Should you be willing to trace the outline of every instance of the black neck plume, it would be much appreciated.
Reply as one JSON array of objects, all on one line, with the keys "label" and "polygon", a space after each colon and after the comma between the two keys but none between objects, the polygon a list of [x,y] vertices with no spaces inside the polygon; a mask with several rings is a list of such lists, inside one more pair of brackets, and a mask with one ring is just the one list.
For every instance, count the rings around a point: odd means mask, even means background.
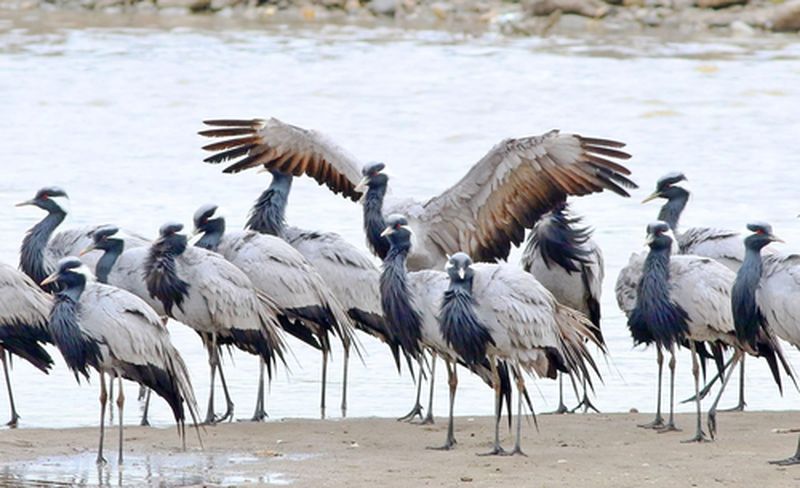
[{"label": "black neck plume", "polygon": [[172,252],[164,250],[163,243],[155,243],[151,248],[145,263],[145,279],[148,291],[151,297],[160,300],[167,314],[174,318],[173,306],[177,306],[181,312],[184,312],[182,305],[188,294],[190,285],[178,276],[175,261],[176,255]]},{"label": "black neck plume", "polygon": [[528,250],[532,251],[538,249],[547,267],[557,265],[569,272],[580,272],[582,264],[588,264],[590,251],[583,246],[591,238],[592,232],[590,228],[577,226],[582,220],[578,217],[571,217],[568,213],[566,204],[561,204],[546,218],[538,222],[531,233],[528,244]]},{"label": "black neck plume", "polygon": [[54,303],[50,316],[49,327],[50,334],[54,342],[62,354],[68,367],[73,371],[77,380],[80,381],[79,374],[89,379],[89,367],[99,368],[100,362],[100,351],[97,343],[83,334],[80,329],[79,322],[80,305],[79,300],[85,286],[85,276],[74,276],[74,282],[65,284],[65,289],[55,296]]},{"label": "black neck plume", "polygon": [[285,219],[285,213],[287,205],[293,177],[282,173],[273,172],[273,180],[269,187],[259,197],[251,210],[248,220],[245,227],[260,233],[281,237],[286,226]]},{"label": "black neck plume", "polygon": [[451,281],[451,285],[444,295],[439,316],[439,325],[443,336],[448,343],[468,366],[475,366],[480,364],[485,360],[487,346],[494,343],[489,331],[477,316],[474,307],[475,303],[471,293],[473,281],[469,278],[459,282]]},{"label": "black neck plume", "polygon": [[682,341],[688,332],[687,315],[685,311],[671,301],[669,294],[669,273],[670,251],[668,247],[664,249],[650,250],[644,265],[642,279],[638,287],[636,306],[631,314],[628,323],[635,344],[655,342],[659,347],[671,348],[674,344]]},{"label": "black neck plume", "polygon": [[[23,241],[20,252],[20,268],[39,285],[50,273],[45,267],[44,256],[46,247],[53,232],[63,221],[66,217],[66,213],[60,210],[49,211],[47,216],[28,231]],[[54,282],[53,284],[42,287],[45,291],[54,292],[59,288]]]},{"label": "black neck plume", "polygon": [[420,353],[420,345],[422,322],[421,316],[414,306],[409,289],[405,262],[409,247],[403,248],[392,247],[384,260],[383,269],[380,280],[381,302],[385,318],[403,349],[413,358],[418,358]]},{"label": "black neck plume", "polygon": [[756,291],[762,276],[763,264],[760,249],[754,249],[747,247],[743,264],[738,271],[731,293],[732,308],[736,333],[740,341],[747,341],[754,349],[759,328],[766,323],[756,301]]},{"label": "black neck plume", "polygon": [[386,225],[382,210],[383,203],[387,188],[387,185],[377,185],[369,187],[364,198],[363,205],[364,229],[367,237],[367,241],[374,254],[383,260],[389,251],[390,246],[388,241],[380,235],[386,227]]}]

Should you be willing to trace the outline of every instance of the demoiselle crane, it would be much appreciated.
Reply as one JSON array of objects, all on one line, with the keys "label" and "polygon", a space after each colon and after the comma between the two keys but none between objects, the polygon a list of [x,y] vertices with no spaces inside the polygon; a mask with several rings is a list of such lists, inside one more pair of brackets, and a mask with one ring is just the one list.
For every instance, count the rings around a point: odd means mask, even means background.
[{"label": "demoiselle crane", "polygon": [[305,174],[347,198],[358,200],[364,195],[364,223],[368,241],[373,251],[382,259],[389,248],[380,235],[385,226],[384,215],[399,213],[407,216],[419,242],[407,261],[410,270],[436,268],[446,261],[446,255],[464,250],[478,262],[507,258],[511,246],[522,243],[525,229],[533,226],[540,216],[569,195],[582,195],[607,190],[629,197],[625,188],[636,188],[635,184],[628,178],[629,170],[612,159],[630,159],[629,154],[618,149],[625,145],[619,142],[551,131],[544,135],[504,140],[494,147],[456,184],[441,194],[424,202],[408,201],[383,204],[388,182],[383,163],[364,165],[319,132],[303,129],[272,118],[268,120],[211,120],[204,122],[213,128],[199,133],[209,137],[233,137],[204,147],[215,154],[205,159],[209,164],[238,159],[223,171],[233,174],[247,169],[264,167],[297,176]]},{"label": "demoiselle crane", "polygon": [[[39,190],[32,199],[18,203],[17,206],[35,206],[47,212],[45,218],[31,228],[27,233],[23,241],[20,251],[20,268],[38,284],[46,278],[54,269],[59,259],[69,256],[77,256],[81,250],[92,243],[91,233],[100,226],[88,226],[65,230],[53,235],[56,228],[63,222],[67,215],[69,198],[64,190],[58,187],[46,187]],[[144,246],[148,244],[146,239],[130,234],[126,237],[127,247]],[[93,268],[96,264],[90,256],[87,264]],[[47,291],[54,291],[51,286]]]},{"label": "demoiselle crane", "polygon": [[[763,249],[772,242],[782,242],[773,232],[771,225],[763,222],[755,222],[746,226],[752,233],[745,238],[745,258],[738,272],[732,293],[732,306],[737,334],[741,340],[753,346],[759,333],[774,334],[796,347],[800,347],[800,255],[793,254],[789,255],[772,254],[764,256]],[[800,464],[800,438],[795,454],[786,459],[771,462],[780,465],[789,465]],[[723,389],[730,377],[730,372],[723,383]]]},{"label": "demoiselle crane", "polygon": [[[585,316],[557,302],[552,294],[528,273],[508,264],[473,263],[470,257],[464,253],[455,253],[448,262],[449,287],[443,298],[441,323],[443,334],[454,349],[462,355],[477,347],[485,348],[491,363],[500,358],[512,365],[516,375],[519,396],[515,446],[510,454],[521,453],[522,397],[526,391],[524,373],[555,379],[557,372],[570,374],[590,385],[589,376],[591,372],[599,374],[585,343],[591,341],[604,350],[593,325]],[[499,443],[499,419],[496,419],[493,455],[504,452]]]},{"label": "demoiselle crane", "polygon": [[[751,348],[737,339],[729,304],[735,274],[725,266],[713,259],[689,255],[672,255],[673,240],[671,230],[667,223],[658,221],[647,226],[647,242],[650,249],[644,260],[634,258],[621,273],[626,278],[618,280],[618,297],[621,307],[628,317],[628,325],[635,344],[655,345],[657,350],[658,372],[657,411],[654,422],[642,426],[668,431],[676,430],[673,413],[674,399],[675,349],[681,345],[688,345],[692,353],[697,412],[696,433],[688,442],[707,440],[702,430],[699,388],[699,365],[697,349],[699,343],[709,343],[718,347],[733,347],[738,355],[741,351],[765,357],[780,388],[780,376],[777,364],[777,358],[786,364],[779,345],[768,337],[760,338],[758,348]],[[663,349],[670,352],[670,413],[666,426],[661,415],[661,377],[663,362]]]},{"label": "demoiselle crane", "polygon": [[[593,323],[596,342],[605,345],[600,326],[601,312],[600,304],[604,274],[603,254],[599,246],[592,238],[592,229],[580,226],[582,218],[571,215],[568,206],[565,202],[556,205],[554,209],[544,215],[535,225],[529,237],[521,258],[522,268],[529,272],[546,288],[551,292],[558,302],[584,314]],[[587,384],[583,384],[583,399],[571,412],[583,406],[584,411],[593,410],[598,411],[588,398]],[[565,413],[569,411],[563,401],[563,375],[559,374],[559,404],[555,413]]]},{"label": "demoiselle crane", "polygon": [[104,464],[103,450],[107,396],[105,374],[110,375],[110,381],[119,380],[117,402],[119,417],[119,463],[123,463],[123,422],[124,396],[122,377],[152,389],[170,405],[185,449],[185,423],[187,410],[195,426],[197,422],[197,409],[188,371],[178,351],[171,344],[169,334],[156,313],[143,301],[127,291],[92,281],[92,275],[85,264],[75,257],[67,257],[59,261],[55,272],[43,280],[43,285],[58,282],[60,290],[55,296],[49,319],[49,330],[53,340],[78,381],[82,375],[88,382],[91,367],[100,374],[100,437],[97,458],[97,464]]},{"label": "demoiselle crane", "polygon": [[[391,225],[382,232],[390,243],[390,249],[384,261],[380,280],[381,300],[385,318],[393,329],[397,331],[398,339],[406,354],[413,359],[420,359],[424,350],[443,357],[447,363],[451,402],[448,440],[441,449],[450,449],[455,443],[453,433],[452,410],[457,382],[454,363],[459,362],[467,366],[496,391],[497,399],[496,407],[498,414],[502,407],[503,396],[510,401],[510,386],[506,364],[491,364],[488,357],[479,358],[474,355],[463,358],[448,344],[439,325],[441,303],[448,286],[447,274],[441,271],[425,270],[408,273],[404,262],[411,248],[411,234],[406,217],[394,214],[388,221]],[[433,392],[433,382],[431,377],[431,397]]]},{"label": "demoiselle crane", "polygon": [[227,410],[221,419],[214,415],[214,385],[216,370],[219,364],[219,345],[232,345],[242,350],[258,356],[265,362],[270,379],[277,359],[283,360],[284,345],[280,330],[279,319],[280,312],[272,300],[257,290],[245,273],[218,254],[201,248],[187,246],[188,238],[179,232],[184,228],[181,223],[167,223],[160,228],[159,237],[152,245],[145,263],[145,278],[149,294],[161,301],[168,316],[187,325],[199,333],[208,351],[210,370],[210,391],[208,408],[205,423],[212,423],[233,417],[233,404],[225,388]]},{"label": "demoiselle crane", "polygon": [[[350,348],[354,346],[353,327],[351,320],[321,277],[297,250],[281,239],[249,230],[227,232],[225,218],[219,212],[217,204],[206,204],[197,209],[193,218],[195,233],[201,235],[195,245],[220,254],[244,272],[259,291],[269,296],[280,309],[288,314],[281,319],[284,330],[301,340],[322,351],[322,369],[321,418],[325,417],[325,398],[328,356],[331,350],[330,334],[340,336],[345,353],[344,362],[348,361]],[[261,420],[266,416],[263,403],[263,373],[254,420]],[[347,367],[343,380],[343,394],[346,398],[347,379]],[[346,399],[341,404],[346,407]],[[347,413],[343,407],[343,417]]]}]

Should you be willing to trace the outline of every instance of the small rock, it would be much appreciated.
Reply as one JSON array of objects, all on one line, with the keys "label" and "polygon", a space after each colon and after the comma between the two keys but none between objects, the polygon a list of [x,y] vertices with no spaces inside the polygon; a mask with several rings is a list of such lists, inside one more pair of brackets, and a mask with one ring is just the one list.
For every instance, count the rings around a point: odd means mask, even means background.
[{"label": "small rock", "polygon": [[755,29],[745,22],[741,20],[734,20],[730,25],[731,30],[733,34],[744,37],[751,36],[755,33]]},{"label": "small rock", "polygon": [[772,31],[781,32],[793,32],[800,31],[800,0],[791,0],[776,8],[774,13],[771,18],[767,21],[767,25]]},{"label": "small rock", "polygon": [[633,407],[631,409],[630,407],[629,413],[636,414],[640,413],[639,412],[639,410],[637,408]]},{"label": "small rock", "polygon": [[472,482],[473,480],[473,478],[468,476],[462,476],[460,479],[460,481],[465,482]]},{"label": "small rock", "polygon": [[743,5],[748,3],[748,0],[697,0],[697,6],[701,8],[709,8],[716,9],[725,8],[736,5]]},{"label": "small rock", "polygon": [[566,464],[568,461],[565,459],[558,459],[557,462],[557,464]]},{"label": "small rock", "polygon": [[600,18],[605,16],[609,12],[610,7],[600,0],[529,0],[523,3],[523,9],[530,14],[534,16],[547,16],[556,11],[561,11],[568,14],[575,14],[592,18]]},{"label": "small rock", "polygon": [[373,13],[377,15],[394,16],[398,6],[398,0],[372,0],[369,4],[369,8]]}]

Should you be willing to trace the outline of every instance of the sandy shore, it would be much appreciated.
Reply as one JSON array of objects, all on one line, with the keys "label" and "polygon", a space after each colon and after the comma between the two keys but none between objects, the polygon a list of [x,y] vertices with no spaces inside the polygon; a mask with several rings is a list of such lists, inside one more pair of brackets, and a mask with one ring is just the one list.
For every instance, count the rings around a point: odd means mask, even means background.
[{"label": "sandy shore", "polygon": [[[539,416],[540,433],[531,426],[524,428],[523,448],[530,457],[480,457],[475,454],[488,449],[491,430],[490,418],[458,418],[456,426],[457,448],[449,452],[425,450],[425,446],[441,445],[445,430],[444,418],[432,426],[411,425],[388,419],[356,419],[341,421],[287,420],[262,424],[228,424],[207,428],[203,436],[206,449],[200,451],[194,437],[186,454],[179,453],[175,429],[126,428],[126,463],[122,471],[115,464],[116,431],[109,431],[109,465],[98,475],[93,464],[97,429],[87,428],[58,430],[36,429],[5,430],[0,432],[0,487],[23,479],[96,483],[105,479],[114,485],[138,486],[165,482],[167,486],[263,485],[288,484],[299,487],[350,487],[465,486],[475,487],[568,486],[617,487],[664,486],[758,486],[781,487],[800,486],[800,466],[785,468],[768,465],[767,460],[783,458],[794,452],[798,434],[779,434],[774,429],[800,426],[800,412],[749,412],[720,414],[720,439],[708,444],[681,444],[691,434],[692,416],[680,415],[677,422],[684,432],[659,434],[635,426],[650,419],[650,414]],[[505,434],[504,444],[511,448],[511,439]]]}]

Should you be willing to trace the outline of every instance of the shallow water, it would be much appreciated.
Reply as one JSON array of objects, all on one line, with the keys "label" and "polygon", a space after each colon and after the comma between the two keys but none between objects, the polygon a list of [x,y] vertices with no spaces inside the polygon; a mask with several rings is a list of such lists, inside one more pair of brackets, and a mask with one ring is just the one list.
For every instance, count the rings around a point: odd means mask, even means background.
[{"label": "shallow water", "polygon": [[[208,201],[224,205],[231,229],[241,225],[251,203],[269,182],[262,174],[222,175],[219,167],[203,164],[202,140],[196,133],[205,118],[274,116],[298,125],[322,130],[363,159],[384,160],[391,171],[393,194],[425,199],[452,184],[494,144],[504,137],[541,133],[552,128],[626,141],[634,158],[629,165],[641,187],[628,201],[607,194],[574,200],[574,207],[595,229],[607,261],[602,323],[612,357],[600,365],[606,382],[597,388],[597,404],[603,411],[653,410],[655,369],[654,352],[634,349],[613,295],[614,279],[630,253],[642,247],[645,225],[656,217],[657,204],[639,205],[660,175],[677,169],[687,172],[694,195],[682,224],[741,229],[749,219],[769,220],[789,244],[784,249],[800,248],[797,155],[800,45],[781,41],[662,43],[654,39],[534,39],[466,38],[455,34],[344,27],[248,27],[235,29],[210,21],[189,27],[172,27],[169,20],[147,29],[132,19],[103,17],[91,28],[73,20],[40,22],[33,13],[31,17],[0,20],[0,131],[2,135],[0,192],[0,261],[15,263],[23,232],[43,216],[37,209],[15,209],[11,204],[31,197],[40,186],[58,184],[69,192],[73,206],[68,226],[110,221],[151,237],[166,219],[190,223],[195,208]],[[48,378],[21,361],[14,363],[13,379],[23,427],[59,427],[98,424],[96,384],[78,386],[58,357],[56,369]],[[355,360],[350,371],[349,416],[399,416],[409,409],[414,391],[410,377],[397,375],[385,347],[363,335],[364,363]],[[298,180],[290,200],[288,222],[301,227],[336,231],[363,248],[360,208],[307,181]],[[319,355],[293,342],[294,358],[273,382],[267,408],[272,418],[319,416]],[[798,406],[798,393],[791,389],[781,398],[762,363],[749,361],[747,400],[750,409],[789,409]],[[225,363],[238,417],[249,417],[254,403],[257,361],[238,352]],[[172,336],[188,363],[201,404],[206,397],[208,378],[205,354],[196,335],[181,324],[171,324]],[[462,373],[456,408],[457,414],[492,414],[492,394],[478,381]],[[338,416],[341,358],[337,349],[330,374],[329,415]],[[556,406],[554,382],[537,380],[534,400],[540,412]],[[679,357],[677,395],[683,399],[693,391],[688,355]],[[172,422],[166,404],[156,400],[151,413],[156,424]],[[437,413],[446,413],[446,387],[436,393]],[[135,422],[134,401],[129,402],[125,421]],[[791,361],[800,366],[800,355],[791,351]],[[8,414],[1,400],[0,419]]]},{"label": "shallow water", "polygon": [[108,464],[100,466],[96,465],[96,455],[90,453],[68,456],[51,456],[0,466],[0,486],[156,486],[160,487],[201,486],[212,484],[216,486],[238,486],[244,484],[252,484],[281,486],[290,485],[292,481],[280,473],[265,472],[260,469],[258,475],[241,474],[253,471],[252,467],[264,460],[247,454],[213,454],[193,452],[164,455],[127,456],[120,466],[113,457]]}]

